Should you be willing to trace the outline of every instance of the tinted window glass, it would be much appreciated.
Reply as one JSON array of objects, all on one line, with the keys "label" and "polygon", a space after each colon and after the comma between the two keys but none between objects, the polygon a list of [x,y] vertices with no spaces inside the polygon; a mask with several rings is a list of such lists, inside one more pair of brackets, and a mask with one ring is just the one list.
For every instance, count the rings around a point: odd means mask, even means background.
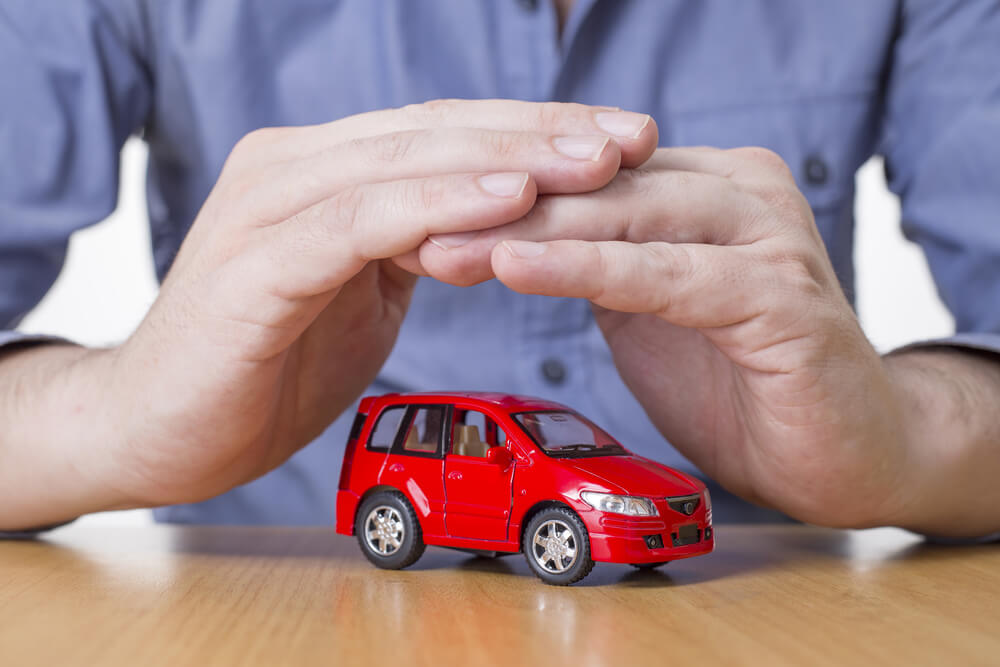
[{"label": "tinted window glass", "polygon": [[533,440],[550,456],[570,458],[575,457],[612,455],[626,453],[620,444],[598,426],[576,413],[559,411],[545,411],[516,414],[515,418]]},{"label": "tinted window glass", "polygon": [[402,446],[403,452],[422,454],[438,454],[440,450],[440,442],[445,410],[444,406],[430,406],[416,409]]},{"label": "tinted window glass", "polygon": [[349,441],[358,439],[364,426],[367,416],[368,415],[358,412],[355,417],[349,436]]},{"label": "tinted window glass", "polygon": [[368,449],[373,450],[386,451],[390,448],[394,441],[400,424],[405,413],[405,406],[397,406],[386,409],[382,412],[368,442]]},{"label": "tinted window glass", "polygon": [[483,413],[475,410],[460,410],[453,426],[452,437],[452,453],[459,455],[484,458],[488,449],[493,446],[502,446],[506,444],[506,433],[498,427],[494,421]]}]

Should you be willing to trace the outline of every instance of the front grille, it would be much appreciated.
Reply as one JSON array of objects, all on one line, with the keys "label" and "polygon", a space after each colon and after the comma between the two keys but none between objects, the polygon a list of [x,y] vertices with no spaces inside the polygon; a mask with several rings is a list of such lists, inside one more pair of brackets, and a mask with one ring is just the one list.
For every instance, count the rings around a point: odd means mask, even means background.
[{"label": "front grille", "polygon": [[668,506],[673,510],[689,516],[693,514],[698,509],[701,499],[699,494],[693,495],[666,498]]}]

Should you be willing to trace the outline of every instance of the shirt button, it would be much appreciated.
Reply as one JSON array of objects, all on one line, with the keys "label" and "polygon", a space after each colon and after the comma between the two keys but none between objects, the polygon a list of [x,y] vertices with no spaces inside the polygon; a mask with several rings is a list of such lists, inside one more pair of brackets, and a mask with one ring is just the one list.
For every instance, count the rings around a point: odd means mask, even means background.
[{"label": "shirt button", "polygon": [[809,184],[816,186],[823,185],[828,181],[829,175],[829,168],[826,162],[820,156],[812,155],[806,158],[804,165],[804,172],[806,180]]},{"label": "shirt button", "polygon": [[551,358],[545,360],[541,365],[541,371],[543,376],[547,382],[553,385],[560,385],[566,380],[567,370],[565,364],[558,359]]},{"label": "shirt button", "polygon": [[517,0],[517,2],[524,10],[531,11],[537,9],[538,5],[538,0]]}]

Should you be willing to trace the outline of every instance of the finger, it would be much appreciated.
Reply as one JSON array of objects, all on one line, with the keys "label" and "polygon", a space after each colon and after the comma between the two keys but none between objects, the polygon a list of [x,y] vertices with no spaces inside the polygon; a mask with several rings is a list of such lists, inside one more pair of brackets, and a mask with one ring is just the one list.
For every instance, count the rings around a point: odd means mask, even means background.
[{"label": "finger", "polygon": [[564,239],[591,241],[620,240],[634,242],[663,241],[674,243],[702,243],[728,245],[752,243],[766,233],[761,221],[761,202],[738,188],[730,181],[715,175],[692,172],[651,172],[644,170],[628,170],[620,173],[610,185],[599,191],[580,195],[540,198],[535,207],[522,219],[500,227],[462,234],[430,237],[414,256],[398,260],[403,266],[453,284],[471,284],[492,278],[490,254],[497,243],[510,239],[541,241]]},{"label": "finger", "polygon": [[522,216],[535,201],[536,189],[529,175],[523,172],[485,175],[470,174],[450,175],[358,186],[344,191],[305,210],[281,224],[256,230],[247,253],[248,275],[257,276],[265,291],[283,301],[299,300],[334,290],[351,278],[368,261],[398,255],[418,246],[429,234],[468,230],[504,223]]},{"label": "finger", "polygon": [[743,147],[731,149],[722,149],[700,146],[698,147],[674,147],[658,149],[643,166],[653,170],[675,170],[705,173],[748,184],[778,180],[795,180],[791,172],[782,158],[771,150],[760,147]]},{"label": "finger", "polygon": [[541,103],[499,99],[479,100],[452,100],[433,101],[355,115],[324,124],[301,128],[275,128],[262,131],[260,138],[271,146],[272,159],[291,159],[355,138],[385,134],[387,130],[400,131],[452,127],[460,127],[564,135],[597,134],[611,137],[620,148],[625,166],[638,166],[648,159],[658,144],[658,130],[656,124],[648,114],[625,111],[615,108],[569,103],[549,102]]},{"label": "finger", "polygon": [[492,254],[492,265],[498,279],[517,292],[552,296],[585,298],[604,308],[633,313],[651,313],[679,326],[698,328],[722,327],[748,320],[761,312],[761,295],[768,280],[748,249],[692,244],[563,241],[540,243],[512,240],[497,245]]},{"label": "finger", "polygon": [[502,132],[458,128],[398,132],[354,140],[294,162],[278,163],[234,184],[234,194],[246,217],[266,225],[281,220],[343,189],[367,183],[376,183],[454,173],[528,171],[541,192],[583,192],[600,188],[609,182],[618,171],[620,162],[619,148],[606,137],[597,135],[555,136],[524,132]]}]

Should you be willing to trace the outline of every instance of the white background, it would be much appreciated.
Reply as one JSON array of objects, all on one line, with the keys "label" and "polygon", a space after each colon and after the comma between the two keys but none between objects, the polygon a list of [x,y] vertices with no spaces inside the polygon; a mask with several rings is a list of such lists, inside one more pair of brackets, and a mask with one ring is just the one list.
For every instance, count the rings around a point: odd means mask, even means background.
[{"label": "white background", "polygon": [[[73,236],[67,264],[49,295],[23,322],[21,330],[57,334],[87,345],[108,345],[123,340],[134,330],[155,298],[157,288],[152,261],[146,216],[144,189],[146,147],[134,138],[124,148],[119,209],[108,219]],[[950,334],[953,321],[938,299],[921,251],[903,238],[899,230],[899,205],[895,197],[886,190],[881,161],[873,158],[858,173],[857,224],[855,258],[857,268],[858,308],[863,328],[877,349],[883,352],[911,341]],[[151,520],[147,510],[97,514],[81,520],[96,523],[145,523]]]}]

